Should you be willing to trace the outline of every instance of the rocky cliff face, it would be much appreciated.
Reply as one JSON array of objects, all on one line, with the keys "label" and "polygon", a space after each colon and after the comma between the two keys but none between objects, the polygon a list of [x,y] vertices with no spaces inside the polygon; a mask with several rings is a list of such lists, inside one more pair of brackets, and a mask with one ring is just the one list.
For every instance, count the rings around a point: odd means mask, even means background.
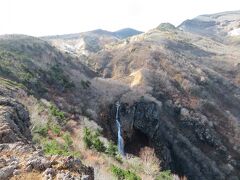
[{"label": "rocky cliff face", "polygon": [[[154,148],[161,162],[161,166],[167,169],[171,169],[177,174],[186,176],[190,179],[208,179],[210,180],[215,178],[220,179],[238,179],[239,175],[240,158],[239,151],[233,149],[226,144],[223,136],[217,132],[209,120],[201,113],[188,110],[178,105],[173,104],[169,101],[163,101],[161,105],[154,102],[144,101],[142,100],[130,106],[126,104],[122,104],[120,112],[123,126],[123,131],[125,135],[125,140],[126,146],[132,143],[136,140],[134,135],[138,130],[146,136],[147,136],[148,144]],[[109,116],[110,118],[115,112],[113,106]],[[109,121],[111,126],[110,129],[114,129],[114,122]],[[137,142],[140,143],[144,143],[143,139]]]},{"label": "rocky cliff face", "polygon": [[22,93],[24,90],[19,87],[15,84],[13,82],[1,79],[0,90],[0,180],[17,179],[53,179],[53,178],[60,179],[85,179],[94,180],[94,172],[93,168],[83,165],[80,159],[69,156],[46,156],[41,148],[36,146],[32,141],[31,128],[33,127],[30,122],[29,112],[25,106],[17,100],[15,92],[20,93],[20,92],[16,91],[21,89]]},{"label": "rocky cliff face", "polygon": [[[200,113],[194,118],[190,116],[181,118],[180,116],[186,116],[186,109],[179,108],[180,114],[176,111],[173,117],[168,113],[157,109],[156,104],[140,103],[135,106],[134,127],[141,130],[149,136],[158,152],[159,152],[169,166],[181,172],[191,179],[213,179],[214,177],[218,179],[225,179],[226,177],[233,178],[228,175],[236,176],[234,178],[240,174],[235,174],[238,168],[235,164],[231,164],[231,160],[228,159],[230,155],[227,151],[227,149],[222,143],[222,139],[220,134],[216,133],[213,128],[206,124],[204,124]],[[216,148],[217,150],[213,156],[210,150],[203,151],[208,147],[209,149]],[[163,109],[174,110],[174,106],[166,107],[164,103]],[[204,148],[198,145],[202,142],[206,146]]]},{"label": "rocky cliff face", "polygon": [[23,105],[10,98],[1,97],[0,102],[0,130],[1,128],[0,133],[1,140],[0,138],[0,143],[12,143],[20,141],[27,142],[31,140],[30,124],[29,115],[27,111],[23,106]]}]

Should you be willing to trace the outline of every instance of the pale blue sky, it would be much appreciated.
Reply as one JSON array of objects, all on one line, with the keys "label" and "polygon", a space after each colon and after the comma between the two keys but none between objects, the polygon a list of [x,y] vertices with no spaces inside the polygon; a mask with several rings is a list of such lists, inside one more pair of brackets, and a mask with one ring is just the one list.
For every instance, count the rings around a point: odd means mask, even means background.
[{"label": "pale blue sky", "polygon": [[37,36],[59,34],[74,33],[96,29],[100,28],[113,31],[119,29],[127,27],[131,27],[139,30],[146,31],[155,27],[162,22],[169,22],[175,25],[179,25],[183,20],[192,18],[198,15],[233,10],[240,10],[240,0],[159,0],[0,0],[0,34],[8,34],[12,33],[25,34]]}]

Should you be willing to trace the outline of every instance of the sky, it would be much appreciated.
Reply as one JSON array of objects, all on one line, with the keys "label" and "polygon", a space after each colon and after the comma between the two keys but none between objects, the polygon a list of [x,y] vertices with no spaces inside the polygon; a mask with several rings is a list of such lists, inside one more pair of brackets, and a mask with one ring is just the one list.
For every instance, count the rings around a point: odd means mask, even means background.
[{"label": "sky", "polygon": [[83,32],[95,29],[103,29],[113,31],[127,27],[135,28],[142,31],[146,31],[155,27],[164,22],[169,22],[177,26],[184,20],[193,18],[197,15],[215,13],[225,11],[240,10],[240,0],[0,0],[0,34],[25,34],[34,36],[55,35]]}]

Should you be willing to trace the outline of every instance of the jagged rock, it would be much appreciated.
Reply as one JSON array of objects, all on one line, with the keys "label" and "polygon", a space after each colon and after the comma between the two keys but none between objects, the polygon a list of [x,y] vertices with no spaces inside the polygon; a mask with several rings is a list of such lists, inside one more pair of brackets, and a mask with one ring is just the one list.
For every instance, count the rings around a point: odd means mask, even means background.
[{"label": "jagged rock", "polygon": [[[13,175],[19,175],[19,173],[24,172],[26,173],[34,171],[36,173],[42,173],[42,179],[47,180],[53,179],[56,177],[63,180],[68,179],[80,180],[82,174],[88,175],[89,179],[89,180],[93,180],[94,178],[94,173],[93,168],[83,165],[80,159],[75,158],[71,156],[67,157],[59,156],[60,155],[44,157],[46,156],[39,156],[39,155],[38,151],[33,151],[33,152],[25,154],[25,153],[22,154],[18,152],[15,157],[11,157],[10,159],[6,159],[2,158],[0,159],[4,167],[0,169],[0,175],[1,173],[0,180],[2,176],[3,177],[9,177]],[[7,153],[13,153],[14,155],[14,151],[12,148],[12,150]]]},{"label": "jagged rock", "polygon": [[42,180],[52,180],[53,178],[54,177],[50,174],[47,174],[43,175],[43,176]]},{"label": "jagged rock", "polygon": [[57,173],[56,179],[59,180],[80,180],[80,178],[78,178],[70,174],[70,172],[62,172],[58,174]]},{"label": "jagged rock", "polygon": [[17,166],[11,165],[13,166],[7,166],[0,169],[0,179],[4,179],[2,180],[7,179],[12,176],[14,171],[16,167]]},{"label": "jagged rock", "polygon": [[56,177],[57,180],[63,180],[64,175],[65,174],[61,172],[57,174]]},{"label": "jagged rock", "polygon": [[27,144],[23,142],[19,141],[18,142],[12,143],[8,143],[0,144],[0,149],[1,149],[0,151],[4,152],[13,151],[20,153],[33,153],[35,149],[32,144]]},{"label": "jagged rock", "polygon": [[223,172],[225,172],[225,174],[230,175],[234,169],[232,165],[230,164],[227,164],[223,165],[220,167]]},{"label": "jagged rock", "polygon": [[13,173],[14,176],[20,175],[21,173],[21,171],[16,169],[15,169]]},{"label": "jagged rock", "polygon": [[190,116],[190,115],[189,111],[185,108],[181,108],[181,112],[180,113],[183,118],[186,118]]},{"label": "jagged rock", "polygon": [[18,166],[19,162],[19,159],[15,157],[10,158],[7,162],[10,166],[11,165]]},{"label": "jagged rock", "polygon": [[51,176],[55,176],[56,173],[55,169],[51,168],[47,168],[43,173],[43,175],[49,175],[50,173]]},{"label": "jagged rock", "polygon": [[206,126],[202,125],[194,125],[197,126],[193,129],[195,129],[195,132],[198,138],[205,143],[206,143],[214,147],[215,147],[222,152],[226,152],[227,150],[227,148],[222,144],[221,139],[219,139],[214,131]]},{"label": "jagged rock", "polygon": [[75,172],[82,173],[89,175],[89,178],[92,180],[94,179],[94,173],[93,168],[89,167],[83,165],[80,159],[72,157],[73,156],[68,156],[70,157],[64,158],[59,162],[59,163],[57,167],[58,170],[67,170]]},{"label": "jagged rock", "polygon": [[166,166],[164,167],[165,164],[169,165],[174,161],[172,159],[170,150],[165,146],[163,146],[161,150],[162,159],[164,162],[164,164],[162,164],[162,168],[168,168]]},{"label": "jagged rock", "polygon": [[25,171],[27,172],[31,172],[33,169],[31,165],[27,165],[29,166],[26,166]]},{"label": "jagged rock", "polygon": [[7,161],[3,158],[0,158],[0,168],[2,168],[6,166],[7,165]]},{"label": "jagged rock", "polygon": [[33,157],[29,159],[26,164],[27,167],[31,166],[31,168],[36,170],[38,171],[42,171],[46,170],[46,169],[51,167],[51,163],[50,161],[43,157]]},{"label": "jagged rock", "polygon": [[90,176],[88,175],[83,175],[81,178],[81,180],[90,180]]},{"label": "jagged rock", "polygon": [[9,145],[7,144],[0,144],[0,152],[5,151],[10,149]]},{"label": "jagged rock", "polygon": [[9,98],[0,97],[0,143],[9,143],[16,142],[21,140],[26,142],[31,138],[31,134],[29,128],[30,125],[29,116],[28,112],[25,109],[23,105],[17,102],[13,99]]},{"label": "jagged rock", "polygon": [[[94,180],[94,173],[93,168],[83,165],[80,159],[75,158],[71,156],[67,157],[59,156],[60,155],[51,156],[45,157],[47,156],[42,155],[41,151],[30,148],[31,151],[21,151],[21,149],[28,149],[30,145],[26,144],[22,144],[17,142],[17,143],[4,144],[4,151],[0,151],[3,155],[4,153],[11,154],[10,158],[4,158],[6,157],[0,159],[1,165],[3,166],[0,170],[0,179],[14,175],[18,175],[19,173],[24,172],[22,175],[26,173],[34,171],[36,173],[42,173],[42,179],[46,180],[50,180],[56,178],[56,174],[59,179],[69,179],[80,180],[82,174],[88,175],[90,180]],[[20,144],[23,147],[19,148]]]},{"label": "jagged rock", "polygon": [[58,159],[62,156],[57,155],[53,155],[53,157],[52,155],[50,161],[51,165],[57,165],[58,163]]}]

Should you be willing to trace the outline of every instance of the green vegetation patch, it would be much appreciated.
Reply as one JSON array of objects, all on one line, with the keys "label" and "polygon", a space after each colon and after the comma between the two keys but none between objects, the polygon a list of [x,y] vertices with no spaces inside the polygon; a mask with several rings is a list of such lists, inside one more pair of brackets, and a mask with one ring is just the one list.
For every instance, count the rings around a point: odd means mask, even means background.
[{"label": "green vegetation patch", "polygon": [[173,175],[172,175],[170,170],[168,170],[160,172],[158,176],[157,175],[156,180],[173,180]]},{"label": "green vegetation patch", "polygon": [[36,133],[40,135],[40,136],[47,137],[49,128],[48,125],[38,125],[34,127],[33,132],[34,133]]},{"label": "green vegetation patch", "polygon": [[106,153],[111,156],[114,157],[116,157],[118,154],[118,149],[116,145],[112,142],[110,140],[110,142],[106,150]]},{"label": "green vegetation patch", "polygon": [[[61,130],[58,126],[56,129],[56,126],[40,126],[34,130],[34,133],[37,133],[37,135],[34,135],[34,139],[33,140],[41,145],[45,154],[52,155],[60,155],[67,156],[71,155],[73,156],[77,156],[81,155],[77,152],[72,150],[73,141],[69,133],[67,132],[60,134]],[[54,127],[58,134],[58,137],[64,140],[64,143],[61,143],[54,139],[52,140],[48,134],[50,130],[53,132],[53,127]]]},{"label": "green vegetation patch", "polygon": [[53,124],[53,126],[52,124],[50,128],[55,135],[60,136],[61,132],[61,127],[59,125],[55,124]]},{"label": "green vegetation patch", "polygon": [[50,84],[56,85],[60,90],[64,91],[68,89],[70,89],[76,86],[74,84],[70,79],[69,76],[65,74],[63,70],[59,64],[56,64],[52,66],[49,71],[47,75],[48,80]]},{"label": "green vegetation patch", "polygon": [[133,172],[129,170],[127,170],[121,169],[121,168],[114,165],[112,165],[110,169],[111,171],[114,175],[115,176],[116,176],[118,180],[141,180],[141,178]]},{"label": "green vegetation patch", "polygon": [[67,132],[63,134],[62,138],[63,138],[65,143],[67,146],[68,147],[72,146],[73,145],[73,141],[69,133]]},{"label": "green vegetation patch", "polygon": [[47,139],[43,142],[43,145],[42,143],[44,153],[50,155],[59,155],[68,156],[70,155],[75,156],[75,157],[80,155],[79,153],[71,150],[69,145],[65,141],[65,144],[62,144],[55,140],[51,140]]},{"label": "green vegetation patch", "polygon": [[[80,156],[79,152],[74,151],[73,148],[73,141],[69,132],[64,131],[58,123],[53,121],[52,118],[49,118],[47,123],[38,125],[35,126],[32,131],[33,133],[33,142],[39,144],[42,148],[45,154],[52,155],[60,155],[67,156],[71,155],[76,157],[80,157]],[[48,111],[50,117],[53,116],[58,118],[63,119],[65,118],[63,114],[63,112],[59,111],[55,105],[51,105],[50,111]],[[40,108],[40,112],[44,106],[43,104],[40,104],[41,110]]]},{"label": "green vegetation patch", "polygon": [[84,135],[83,140],[86,147],[90,149],[94,149],[98,151],[99,152],[105,152],[106,150],[106,146],[105,148],[103,141],[102,143],[100,139],[99,138],[99,134],[100,136],[99,132],[93,132],[89,129],[88,128],[84,128]]},{"label": "green vegetation patch", "polygon": [[112,142],[109,143],[107,147],[104,144],[100,139],[99,137],[100,135],[100,131],[94,132],[92,131],[88,128],[84,128],[84,135],[83,140],[86,148],[93,149],[99,152],[105,153],[106,154],[112,157],[117,161],[120,163],[124,163],[123,162],[121,155],[118,152],[117,146]]},{"label": "green vegetation patch", "polygon": [[[74,83],[70,79],[70,78],[63,69],[61,64],[56,62],[48,68],[43,66],[49,66],[41,59],[47,55],[47,50],[49,49],[56,53],[57,53],[52,47],[36,39],[30,38],[16,38],[5,40],[1,40],[0,45],[0,76],[24,84],[28,88],[30,92],[36,95],[42,95],[47,92],[48,88],[53,87],[62,92],[74,87]],[[39,61],[43,61],[42,66],[39,66]],[[52,60],[55,61],[55,59]]]},{"label": "green vegetation patch", "polygon": [[22,53],[18,53],[13,51],[1,50],[0,48],[0,76],[4,77],[23,84],[30,90],[33,92],[41,94],[45,92],[46,92],[46,90],[43,84],[42,79],[43,74],[40,68],[37,67],[33,62],[34,60]]},{"label": "green vegetation patch", "polygon": [[65,116],[64,112],[59,110],[56,106],[52,104],[50,107],[50,111],[51,115],[57,118],[58,120],[63,121],[65,120]]}]

